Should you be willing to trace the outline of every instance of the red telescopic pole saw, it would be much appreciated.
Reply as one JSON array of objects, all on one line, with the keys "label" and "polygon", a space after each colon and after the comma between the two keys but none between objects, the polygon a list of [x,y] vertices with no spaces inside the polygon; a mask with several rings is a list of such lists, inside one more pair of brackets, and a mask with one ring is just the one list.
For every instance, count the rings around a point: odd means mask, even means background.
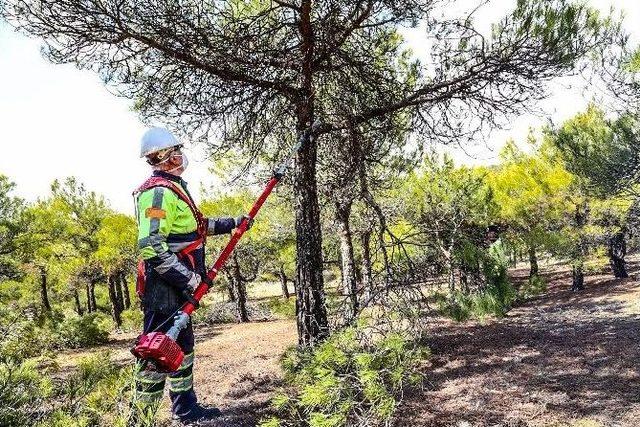
[{"label": "red telescopic pole saw", "polygon": [[186,327],[193,311],[197,309],[198,303],[209,290],[219,271],[223,268],[238,242],[247,229],[250,221],[254,219],[264,203],[274,188],[281,180],[289,166],[290,162],[303,145],[313,138],[313,134],[320,127],[320,122],[315,122],[311,127],[306,129],[300,136],[296,144],[282,164],[275,169],[272,176],[262,192],[253,205],[247,216],[235,230],[230,240],[220,254],[211,269],[207,272],[202,281],[195,290],[191,298],[172,316],[174,321],[172,326],[166,333],[155,331],[141,336],[132,351],[135,356],[143,361],[153,363],[159,370],[171,372],[177,370],[181,364],[184,356],[183,351],[176,342],[177,337],[182,329]]}]

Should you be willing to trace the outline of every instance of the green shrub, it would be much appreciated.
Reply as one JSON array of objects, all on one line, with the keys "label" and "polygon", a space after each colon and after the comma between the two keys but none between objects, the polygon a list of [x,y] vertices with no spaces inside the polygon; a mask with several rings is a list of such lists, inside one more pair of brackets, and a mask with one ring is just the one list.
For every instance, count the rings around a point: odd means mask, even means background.
[{"label": "green shrub", "polygon": [[14,359],[19,360],[46,355],[54,348],[57,340],[55,329],[63,319],[63,314],[56,310],[50,313],[42,311],[39,307],[10,305],[6,307],[0,307],[0,330],[2,334],[0,338],[0,360]]},{"label": "green shrub", "polygon": [[108,352],[100,352],[84,358],[79,361],[77,371],[68,376],[58,389],[54,398],[62,404],[53,411],[41,425],[45,427],[79,427],[124,425],[128,412],[128,404],[133,377],[133,367],[120,368],[113,363]]},{"label": "green shrub", "polygon": [[122,312],[122,324],[121,329],[125,331],[138,331],[142,329],[143,325],[143,311],[136,307],[133,307]]},{"label": "green shrub", "polygon": [[[272,406],[278,414],[261,422],[260,427],[291,427],[301,425],[313,427],[334,427],[357,424],[370,426],[385,425],[390,421],[395,411],[401,391],[408,385],[415,385],[422,379],[418,372],[419,363],[429,354],[425,348],[417,346],[401,334],[391,334],[370,345],[365,344],[367,333],[351,328],[332,336],[313,350],[290,349],[283,358],[282,363],[288,388],[273,399]],[[358,424],[365,419],[366,423]]]},{"label": "green shrub", "polygon": [[49,352],[55,347],[56,336],[50,326],[39,326],[35,323],[28,321],[20,321],[11,326],[0,342],[0,360],[12,359],[19,360],[40,356]]},{"label": "green shrub", "polygon": [[444,316],[459,322],[468,320],[471,316],[471,310],[472,302],[470,296],[461,292],[454,292],[452,296],[450,297],[440,291],[434,294],[435,302],[439,313]]},{"label": "green shrub", "polygon": [[295,298],[291,297],[291,298],[286,299],[279,297],[273,297],[268,300],[266,304],[267,307],[273,316],[277,317],[286,318],[295,318]]},{"label": "green shrub", "polygon": [[547,291],[547,284],[539,275],[534,275],[527,280],[527,282],[522,285],[518,291],[518,299],[525,299],[537,296],[542,294]]},{"label": "green shrub", "polygon": [[58,340],[57,345],[61,347],[76,348],[92,346],[108,342],[109,332],[113,329],[113,323],[110,317],[102,313],[95,313],[86,314],[82,316],[68,317],[58,325],[57,330]]},{"label": "green shrub", "polygon": [[132,368],[117,368],[111,361],[109,353],[99,353],[79,360],[78,370],[60,382],[44,405],[39,406],[40,412],[32,410],[26,413],[28,421],[23,425],[42,427],[103,427],[120,426],[124,427],[128,413],[128,401],[132,382]]},{"label": "green shrub", "polygon": [[472,307],[472,316],[476,318],[483,318],[489,315],[500,317],[504,317],[516,298],[517,294],[513,286],[506,280],[502,280],[491,284],[483,291],[474,295]]},{"label": "green shrub", "polygon": [[439,312],[444,316],[460,322],[468,320],[472,318],[477,319],[482,319],[488,316],[503,317],[510,308],[516,298],[517,294],[512,285],[507,280],[501,280],[489,285],[484,289],[469,294],[458,291],[453,292],[453,294],[448,296],[442,293],[437,293],[433,295]]},{"label": "green shrub", "polygon": [[44,401],[51,396],[53,387],[51,381],[39,367],[36,359],[18,361],[14,360],[5,360],[0,363],[0,399],[0,425],[17,427],[28,426],[33,426],[34,422],[44,417],[44,413],[38,409],[43,407]]}]

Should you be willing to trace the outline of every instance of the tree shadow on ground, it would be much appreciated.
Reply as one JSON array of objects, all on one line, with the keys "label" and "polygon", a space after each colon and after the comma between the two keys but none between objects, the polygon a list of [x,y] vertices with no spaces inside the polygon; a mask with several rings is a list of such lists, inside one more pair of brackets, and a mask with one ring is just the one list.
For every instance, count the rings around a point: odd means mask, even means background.
[{"label": "tree shadow on ground", "polygon": [[208,427],[253,427],[257,425],[261,419],[265,418],[272,414],[269,402],[270,398],[276,390],[282,386],[282,380],[278,378],[270,376],[258,376],[246,375],[240,378],[237,388],[227,393],[225,397],[234,403],[226,407],[222,408],[223,416],[219,418],[201,423],[200,425]]},{"label": "tree shadow on ground", "polygon": [[196,345],[201,342],[209,340],[217,336],[222,334],[224,327],[222,326],[208,326],[203,325],[194,327],[194,333]]},{"label": "tree shadow on ground", "polygon": [[481,324],[472,322],[461,324],[445,321],[432,327],[428,344],[433,352],[431,364],[425,371],[425,390],[409,394],[401,408],[397,426],[454,426],[464,420],[473,426],[515,426],[548,425],[557,420],[569,420],[587,417],[601,420],[603,425],[636,426],[638,421],[620,421],[631,408],[637,409],[640,402],[640,375],[637,361],[640,357],[640,317],[629,310],[629,296],[640,297],[640,283],[631,279],[618,280],[602,275],[588,278],[586,291],[573,293],[567,289],[566,273],[554,272],[544,278],[550,283],[549,293],[528,301],[512,311],[506,319]]}]

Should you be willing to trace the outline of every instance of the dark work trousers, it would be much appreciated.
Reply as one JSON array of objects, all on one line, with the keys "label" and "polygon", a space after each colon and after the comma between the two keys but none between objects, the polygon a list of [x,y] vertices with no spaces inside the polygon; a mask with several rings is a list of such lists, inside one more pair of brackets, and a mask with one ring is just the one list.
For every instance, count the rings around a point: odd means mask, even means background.
[{"label": "dark work trousers", "polygon": [[[193,384],[194,338],[192,325],[190,321],[188,326],[179,333],[177,343],[185,354],[183,362],[176,372],[167,373],[157,372],[151,364],[136,373],[136,402],[146,413],[155,412],[163,393],[167,376],[169,380],[169,392],[172,404],[172,412],[179,416],[187,414],[197,402],[196,394],[193,389]],[[163,324],[167,320],[168,316],[162,313],[149,311],[144,313],[144,335],[153,331],[167,332],[173,324],[173,318]]]}]

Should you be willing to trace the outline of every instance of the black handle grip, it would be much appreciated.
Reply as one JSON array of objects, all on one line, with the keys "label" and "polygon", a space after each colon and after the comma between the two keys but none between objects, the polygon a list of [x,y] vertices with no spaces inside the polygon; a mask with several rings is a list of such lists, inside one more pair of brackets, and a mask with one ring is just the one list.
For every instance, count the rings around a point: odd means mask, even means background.
[{"label": "black handle grip", "polygon": [[182,291],[182,294],[187,301],[193,305],[196,309],[199,308],[199,301],[193,297],[192,293],[187,289],[186,289]]}]

